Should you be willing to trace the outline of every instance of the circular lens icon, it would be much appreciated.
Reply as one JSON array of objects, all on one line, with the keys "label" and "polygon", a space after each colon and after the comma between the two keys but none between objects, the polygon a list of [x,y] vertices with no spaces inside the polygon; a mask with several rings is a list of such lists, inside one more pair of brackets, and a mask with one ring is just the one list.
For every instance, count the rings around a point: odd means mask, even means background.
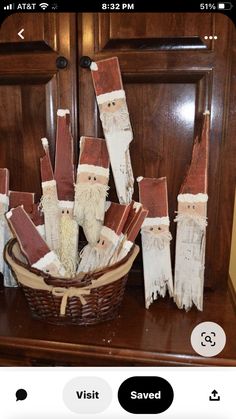
[{"label": "circular lens icon", "polygon": [[222,327],[216,323],[212,322],[202,322],[195,327],[192,332],[191,337],[191,344],[195,352],[204,357],[212,357],[217,355],[224,349],[226,342],[226,336],[224,331]]},{"label": "circular lens icon", "polygon": [[27,397],[27,391],[24,389],[18,389],[16,392],[15,397],[16,395],[16,401],[22,401],[26,399]]}]

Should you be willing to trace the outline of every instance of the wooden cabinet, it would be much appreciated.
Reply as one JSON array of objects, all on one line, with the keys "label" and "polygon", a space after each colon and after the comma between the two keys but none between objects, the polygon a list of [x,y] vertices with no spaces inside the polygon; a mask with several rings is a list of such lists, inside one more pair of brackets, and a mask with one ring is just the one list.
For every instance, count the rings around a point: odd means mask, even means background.
[{"label": "wooden cabinet", "polygon": [[[39,158],[42,153],[41,138],[46,136],[49,140],[52,156],[54,152],[56,112],[57,108],[70,108],[74,137],[77,138],[77,96],[76,91],[77,87],[76,74],[76,16],[68,14],[16,14],[8,17],[2,26],[0,34],[0,98],[0,124],[1,128],[0,151],[0,166],[10,168],[10,188],[14,190],[34,191],[40,197],[40,183]],[[66,67],[60,69],[58,65],[58,57],[64,57],[67,61]],[[21,40],[17,34],[23,27],[25,40]]]},{"label": "wooden cabinet", "polygon": [[[0,37],[0,167],[8,167],[10,171],[10,188],[16,190],[35,191],[40,197],[39,157],[42,153],[40,138],[46,135],[49,139],[52,157],[54,153],[56,108],[70,108],[72,119],[72,128],[77,151],[79,135],[102,135],[90,72],[79,67],[79,58],[85,54],[95,60],[118,55],[121,68],[134,135],[131,145],[131,156],[135,178],[140,175],[152,177],[167,176],[170,214],[172,221],[176,207],[176,197],[190,161],[194,137],[200,132],[203,112],[207,107],[211,112],[208,218],[206,260],[206,294],[203,318],[207,319],[216,297],[219,313],[230,312],[232,321],[232,307],[223,308],[223,301],[230,305],[230,299],[224,300],[227,286],[235,182],[236,136],[235,100],[236,90],[234,78],[236,63],[233,47],[235,40],[235,30],[231,21],[222,14],[123,14],[119,13],[51,14],[13,14],[2,25]],[[174,328],[175,317],[179,319],[179,329],[189,334],[189,325],[194,326],[199,319],[195,309],[188,313],[181,313],[171,302],[167,303],[173,323],[173,330],[168,332],[163,328],[158,329],[163,346],[152,346],[150,339],[142,338],[144,352],[146,345],[151,345],[144,358],[140,357],[138,365],[147,364],[149,355],[159,365],[164,357],[152,356],[150,351],[179,354],[172,364],[176,364],[184,355],[184,346],[179,346],[174,333],[171,350],[169,345]],[[98,326],[85,333],[87,341],[83,343],[80,349],[86,352],[83,345],[89,345],[88,365],[92,351],[93,364],[106,363],[107,359],[117,364],[127,362],[113,348],[109,357],[106,351],[101,353],[100,342],[105,329]],[[163,302],[156,302],[147,313],[143,308],[142,291],[142,266],[140,257],[136,262],[133,280],[129,293],[131,301],[137,293],[139,320],[152,316],[154,324],[163,316]],[[123,354],[130,350],[130,356],[137,356],[139,337],[133,338],[137,345],[129,343],[129,335],[122,334],[117,344]],[[19,334],[22,344],[19,356],[25,362],[32,362],[23,353],[24,339],[28,339],[28,345],[32,349],[31,335]],[[47,335],[38,335],[32,339],[42,339],[45,352],[54,346]],[[174,262],[175,234],[176,226],[172,222],[172,258]],[[58,68],[58,57],[65,57],[67,64],[64,68]],[[13,343],[19,331],[17,327],[11,331],[7,330],[6,335],[12,334]],[[133,311],[127,309],[131,328],[135,320]],[[191,362],[191,356],[188,348],[182,364]],[[114,185],[111,180],[111,199],[117,200]],[[22,297],[18,289],[16,293],[22,311]],[[21,40],[17,34],[23,27],[25,39]],[[65,341],[70,345],[70,334],[65,332]],[[69,355],[62,357],[64,363],[70,364]],[[71,354],[79,348],[71,344]],[[95,341],[90,339],[93,334],[99,342],[97,346]],[[6,303],[5,309],[10,310],[12,306]],[[230,330],[228,319],[224,318],[225,323]],[[80,362],[74,353],[74,363]],[[62,329],[57,329],[60,336],[64,333]],[[136,186],[134,198],[138,196]],[[4,352],[8,344],[4,341]],[[228,358],[234,358],[231,351]],[[12,322],[13,314],[9,313]],[[208,292],[211,296],[209,304]],[[56,333],[54,339],[58,342]],[[170,333],[169,340],[166,333]]]}]

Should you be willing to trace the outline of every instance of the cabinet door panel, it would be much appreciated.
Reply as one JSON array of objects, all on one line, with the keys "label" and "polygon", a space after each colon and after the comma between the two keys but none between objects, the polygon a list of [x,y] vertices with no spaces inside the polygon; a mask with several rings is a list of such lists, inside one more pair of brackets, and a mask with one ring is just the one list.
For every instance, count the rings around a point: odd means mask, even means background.
[{"label": "cabinet door panel", "polygon": [[[77,134],[76,83],[76,49],[75,44],[76,34],[75,29],[76,19],[74,14],[49,14],[16,14],[9,17],[2,26],[0,36],[0,74],[0,122],[1,126],[0,149],[0,167],[8,167],[10,171],[10,189],[36,192],[39,199],[40,193],[40,184],[39,159],[43,153],[40,138],[48,137],[52,159],[54,159],[56,118],[56,109],[61,108],[67,108],[71,111],[72,131],[75,139]],[[67,61],[67,66],[63,69],[58,68],[56,60],[62,55]],[[23,41],[17,36],[17,32],[21,27],[25,28]],[[77,145],[75,140],[75,149]]]}]

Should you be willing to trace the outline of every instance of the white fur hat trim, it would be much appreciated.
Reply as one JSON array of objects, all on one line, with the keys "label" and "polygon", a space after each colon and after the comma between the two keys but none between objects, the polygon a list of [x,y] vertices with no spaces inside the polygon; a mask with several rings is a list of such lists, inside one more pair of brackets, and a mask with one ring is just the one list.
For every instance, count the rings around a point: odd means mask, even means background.
[{"label": "white fur hat trim", "polygon": [[67,114],[70,114],[70,111],[67,109],[58,109],[57,112],[57,116],[63,117]]},{"label": "white fur hat trim", "polygon": [[85,164],[79,164],[78,166],[77,173],[93,173],[102,176],[109,177],[109,168],[106,168],[98,166]]},{"label": "white fur hat trim", "polygon": [[142,227],[146,227],[156,225],[165,225],[169,226],[170,222],[169,221],[169,217],[167,216],[165,217],[146,217],[142,225]]},{"label": "white fur hat trim", "polygon": [[122,88],[122,90],[118,90],[103,94],[97,96],[97,100],[98,104],[100,104],[117,99],[123,99],[127,96],[125,96],[125,92]]},{"label": "white fur hat trim", "polygon": [[188,202],[192,203],[203,202],[207,202],[208,200],[208,196],[207,194],[199,193],[197,194],[179,194],[177,198],[178,202]]},{"label": "white fur hat trim", "polygon": [[42,182],[42,187],[45,188],[49,187],[56,186],[56,182],[53,178],[53,180]]},{"label": "white fur hat trim", "polygon": [[73,209],[74,205],[74,201],[68,201],[70,200],[64,201],[65,200],[60,200],[58,201],[59,205],[59,208],[64,209],[64,208]]}]

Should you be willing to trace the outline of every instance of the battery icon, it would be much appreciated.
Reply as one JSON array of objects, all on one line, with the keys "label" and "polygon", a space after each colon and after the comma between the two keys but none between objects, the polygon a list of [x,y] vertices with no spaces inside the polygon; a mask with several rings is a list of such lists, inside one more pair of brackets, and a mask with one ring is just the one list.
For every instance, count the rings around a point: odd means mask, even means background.
[{"label": "battery icon", "polygon": [[232,3],[228,2],[223,2],[225,3],[217,3],[217,6],[218,10],[231,10],[233,6]]}]

